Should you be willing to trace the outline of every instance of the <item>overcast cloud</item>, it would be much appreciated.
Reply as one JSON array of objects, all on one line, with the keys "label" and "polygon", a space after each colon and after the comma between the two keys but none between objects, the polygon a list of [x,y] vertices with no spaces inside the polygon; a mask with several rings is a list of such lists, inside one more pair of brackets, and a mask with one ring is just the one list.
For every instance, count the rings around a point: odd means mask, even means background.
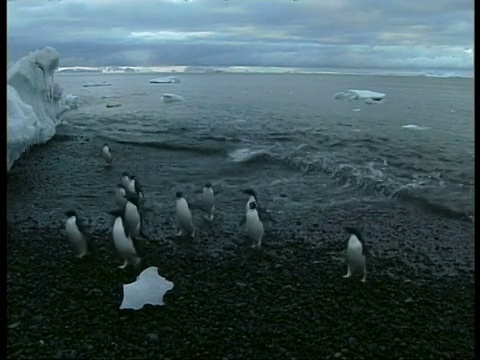
[{"label": "overcast cloud", "polygon": [[432,71],[436,70],[463,71],[473,69],[473,0],[195,0],[8,0],[7,5],[8,57],[15,60],[35,49],[49,45],[55,47],[61,54],[61,66],[151,66],[174,65],[213,66],[271,66]]}]

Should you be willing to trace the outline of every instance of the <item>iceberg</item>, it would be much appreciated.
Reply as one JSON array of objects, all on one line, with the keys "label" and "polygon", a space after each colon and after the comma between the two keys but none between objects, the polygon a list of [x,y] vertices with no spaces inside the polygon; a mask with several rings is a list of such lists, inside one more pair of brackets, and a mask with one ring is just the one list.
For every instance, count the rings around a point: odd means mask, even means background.
[{"label": "iceberg", "polygon": [[179,83],[180,81],[181,80],[177,77],[173,76],[168,76],[170,77],[163,77],[151,79],[149,82],[153,84],[158,84],[175,83]]},{"label": "iceberg", "polygon": [[356,90],[350,89],[346,92],[339,92],[334,95],[334,99],[363,100],[367,104],[380,103],[385,98],[386,94],[378,92],[367,90]]},{"label": "iceberg", "polygon": [[54,73],[58,67],[59,55],[57,51],[50,46],[43,49],[34,51],[23,57],[10,67],[7,72],[7,173],[20,155],[31,146],[44,143],[51,139],[54,135],[61,115],[65,112],[77,108],[77,97],[70,95],[63,95],[63,89],[53,81]]}]

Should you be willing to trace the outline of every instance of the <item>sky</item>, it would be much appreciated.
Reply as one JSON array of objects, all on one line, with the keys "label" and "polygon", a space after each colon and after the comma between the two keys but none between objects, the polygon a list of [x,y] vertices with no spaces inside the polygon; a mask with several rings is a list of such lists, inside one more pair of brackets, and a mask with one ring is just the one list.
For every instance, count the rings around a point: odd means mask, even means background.
[{"label": "sky", "polygon": [[15,60],[36,49],[51,45],[61,54],[60,66],[218,66],[247,66],[311,68],[371,69],[417,71],[473,71],[474,0],[185,0],[7,0],[7,47],[9,60]]}]

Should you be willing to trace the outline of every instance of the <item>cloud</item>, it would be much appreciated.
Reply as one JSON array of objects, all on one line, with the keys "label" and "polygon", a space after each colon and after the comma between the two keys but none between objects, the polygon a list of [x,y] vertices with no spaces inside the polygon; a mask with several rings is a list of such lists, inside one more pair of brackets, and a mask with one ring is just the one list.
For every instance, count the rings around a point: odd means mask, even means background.
[{"label": "cloud", "polygon": [[473,70],[473,52],[464,50],[473,48],[473,4],[471,0],[406,0],[402,1],[370,0],[300,0],[296,2],[289,0],[231,0],[227,1],[199,0],[101,0],[17,1],[7,3],[8,58],[17,58],[33,50],[47,45],[54,46],[62,55],[61,66],[86,65],[131,65],[144,66],[167,65],[230,66],[264,66],[403,69],[431,70],[436,69]]}]

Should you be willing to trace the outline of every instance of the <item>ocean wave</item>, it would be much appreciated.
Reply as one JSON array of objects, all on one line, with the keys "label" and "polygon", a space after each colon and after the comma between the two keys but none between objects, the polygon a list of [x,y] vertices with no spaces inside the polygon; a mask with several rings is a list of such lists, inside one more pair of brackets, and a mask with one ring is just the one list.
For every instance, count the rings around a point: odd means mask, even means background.
[{"label": "ocean wave", "polygon": [[189,144],[185,143],[164,142],[160,141],[135,140],[122,140],[116,139],[115,142],[123,144],[127,144],[136,146],[153,148],[158,149],[174,151],[190,152],[208,154],[225,154],[226,150],[224,147],[216,147],[212,145],[204,145],[193,143]]},{"label": "ocean wave", "polygon": [[412,204],[419,205],[426,210],[439,214],[465,220],[471,222],[471,213],[467,211],[462,212],[444,205],[433,202],[426,194],[439,193],[448,186],[452,185],[447,183],[439,173],[423,174],[416,173],[400,178],[396,176],[398,169],[393,168],[385,158],[379,156],[374,160],[362,164],[342,163],[335,156],[327,152],[321,152],[306,144],[301,145],[291,149],[281,151],[278,146],[254,149],[250,148],[239,148],[227,154],[232,162],[248,164],[264,167],[269,164],[282,165],[305,175],[315,173],[326,175],[340,188],[351,190],[360,195],[404,201]]}]

